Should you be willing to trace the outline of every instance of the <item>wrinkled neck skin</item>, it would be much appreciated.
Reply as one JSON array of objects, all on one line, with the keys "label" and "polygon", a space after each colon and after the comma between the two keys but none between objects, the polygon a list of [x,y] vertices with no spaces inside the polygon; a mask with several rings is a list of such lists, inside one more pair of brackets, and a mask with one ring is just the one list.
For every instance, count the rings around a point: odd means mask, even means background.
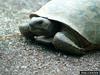
[{"label": "wrinkled neck skin", "polygon": [[57,32],[61,31],[62,27],[61,23],[58,22],[53,20],[50,20],[51,23],[48,30],[50,35],[50,37],[54,37],[54,36]]}]

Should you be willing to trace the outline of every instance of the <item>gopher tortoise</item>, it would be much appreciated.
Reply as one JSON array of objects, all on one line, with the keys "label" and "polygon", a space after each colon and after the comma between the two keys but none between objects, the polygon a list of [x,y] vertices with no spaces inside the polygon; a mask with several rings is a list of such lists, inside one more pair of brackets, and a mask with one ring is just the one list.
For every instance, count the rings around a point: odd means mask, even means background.
[{"label": "gopher tortoise", "polygon": [[28,24],[23,26],[19,26],[19,29],[22,34],[26,37],[33,38],[38,41],[42,41],[44,43],[52,43],[56,49],[57,48],[59,50],[70,53],[75,54],[84,54],[90,51],[97,50],[99,50],[100,48],[100,0],[62,0],[64,1],[58,0],[51,0],[45,5],[37,11],[30,14],[30,22]]}]

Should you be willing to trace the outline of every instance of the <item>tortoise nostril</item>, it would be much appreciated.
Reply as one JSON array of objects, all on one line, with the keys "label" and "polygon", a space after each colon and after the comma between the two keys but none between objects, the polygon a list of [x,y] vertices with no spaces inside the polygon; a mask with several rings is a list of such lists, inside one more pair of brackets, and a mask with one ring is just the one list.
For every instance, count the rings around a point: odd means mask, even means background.
[{"label": "tortoise nostril", "polygon": [[33,27],[33,23],[29,23],[29,26],[32,27]]}]

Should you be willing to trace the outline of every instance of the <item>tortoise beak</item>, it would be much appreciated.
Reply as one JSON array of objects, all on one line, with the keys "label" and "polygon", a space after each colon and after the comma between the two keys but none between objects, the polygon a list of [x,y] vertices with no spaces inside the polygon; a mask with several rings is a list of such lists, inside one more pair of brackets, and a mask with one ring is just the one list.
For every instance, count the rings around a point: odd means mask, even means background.
[{"label": "tortoise beak", "polygon": [[29,28],[29,26],[27,25],[23,25],[25,26],[19,26],[19,29],[21,33],[24,33],[30,31]]}]

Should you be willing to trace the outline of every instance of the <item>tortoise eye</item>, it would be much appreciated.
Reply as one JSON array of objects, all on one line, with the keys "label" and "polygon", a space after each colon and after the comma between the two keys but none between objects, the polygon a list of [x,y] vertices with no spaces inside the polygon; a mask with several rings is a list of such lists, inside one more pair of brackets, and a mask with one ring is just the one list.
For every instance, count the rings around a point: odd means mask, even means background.
[{"label": "tortoise eye", "polygon": [[44,22],[41,20],[36,23],[38,24],[42,24]]},{"label": "tortoise eye", "polygon": [[42,25],[43,21],[44,20],[41,20],[37,21],[31,21],[29,24],[31,27],[40,26]]}]

